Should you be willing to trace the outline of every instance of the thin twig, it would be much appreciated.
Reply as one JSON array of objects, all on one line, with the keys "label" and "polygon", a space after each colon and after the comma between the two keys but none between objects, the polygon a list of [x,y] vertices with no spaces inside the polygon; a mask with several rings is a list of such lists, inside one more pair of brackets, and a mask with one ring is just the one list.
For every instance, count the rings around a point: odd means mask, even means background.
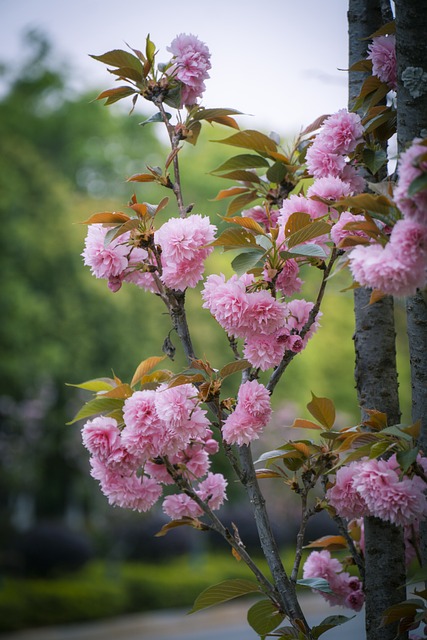
[{"label": "thin twig", "polygon": [[[328,264],[323,271],[323,275],[316,301],[310,312],[307,322],[299,333],[300,337],[303,339],[311,328],[319,311],[324,295],[328,278],[331,272],[333,266],[338,256],[338,252],[335,247],[331,252],[331,256]],[[270,393],[272,394],[280,379],[286,369],[297,353],[290,351],[286,351],[282,360],[273,372],[267,385],[266,386]]]}]

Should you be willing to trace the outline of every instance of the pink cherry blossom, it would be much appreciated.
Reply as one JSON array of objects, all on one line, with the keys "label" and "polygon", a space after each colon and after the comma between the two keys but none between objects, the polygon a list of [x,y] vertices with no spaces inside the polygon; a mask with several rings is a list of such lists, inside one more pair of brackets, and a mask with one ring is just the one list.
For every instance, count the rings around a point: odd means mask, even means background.
[{"label": "pink cherry blossom", "polygon": [[224,438],[228,443],[241,445],[248,444],[255,439],[259,438],[260,434],[269,421],[271,416],[270,396],[268,391],[262,384],[255,380],[243,383],[239,389],[236,408],[227,418],[224,423],[222,432]]},{"label": "pink cherry blossom", "polygon": [[174,494],[166,497],[163,502],[163,511],[172,519],[181,519],[185,517],[196,518],[203,514],[203,510],[199,506],[192,498],[185,494]]},{"label": "pink cherry blossom", "polygon": [[286,296],[290,296],[300,291],[302,286],[303,282],[298,276],[299,272],[299,267],[297,261],[294,259],[287,259],[282,265],[276,279],[276,287]]},{"label": "pink cherry blossom", "polygon": [[158,500],[162,492],[161,486],[154,480],[144,475],[140,477],[134,475],[124,475],[117,470],[113,470],[106,466],[96,458],[91,458],[91,475],[100,482],[101,491],[108,498],[109,504],[138,511],[148,511]]},{"label": "pink cherry blossom", "polygon": [[366,182],[362,175],[359,173],[355,167],[347,163],[340,175],[341,180],[348,184],[350,188],[353,195],[361,193],[365,190]]},{"label": "pink cherry blossom", "polygon": [[[336,113],[331,115],[324,121],[321,134],[321,148],[327,148],[333,153],[346,155],[354,151],[356,147],[362,140],[364,129],[359,115],[353,112],[350,112],[345,109],[341,109]],[[317,143],[320,147],[320,139],[319,136],[315,140],[319,140]]]},{"label": "pink cherry blossom", "polygon": [[93,224],[89,226],[85,242],[85,248],[82,254],[85,265],[90,266],[92,274],[97,278],[105,278],[116,277],[123,273],[128,265],[128,256],[130,249],[125,240],[121,236],[104,247],[104,239],[108,229],[101,224]]},{"label": "pink cherry blossom", "polygon": [[197,491],[196,491],[200,498],[208,504],[211,509],[216,510],[220,508],[226,498],[226,493],[227,481],[221,473],[208,473],[207,478],[199,484]]},{"label": "pink cherry blossom", "polygon": [[220,325],[231,335],[240,336],[240,328],[249,305],[248,297],[245,284],[243,280],[234,275],[226,282],[225,277],[222,275],[209,275],[202,291],[202,297],[204,301],[203,307],[208,309],[212,314]]},{"label": "pink cherry blossom", "polygon": [[352,194],[350,185],[337,176],[329,175],[318,179],[311,185],[307,191],[307,197],[317,196],[328,200],[335,201]]},{"label": "pink cherry blossom", "polygon": [[257,419],[242,410],[237,408],[228,416],[224,422],[222,432],[224,440],[230,444],[236,444],[240,446],[249,444],[254,440],[258,439],[264,427],[260,420]]},{"label": "pink cherry blossom", "polygon": [[373,38],[372,43],[368,45],[368,54],[367,59],[372,60],[372,71],[373,75],[378,77],[381,81],[389,85],[391,89],[397,90],[397,69],[395,44],[395,36],[391,34],[384,36],[380,36]]},{"label": "pink cherry blossom", "polygon": [[427,161],[417,159],[421,156],[427,153],[427,147],[421,143],[421,139],[415,138],[411,145],[400,157],[398,165],[398,173],[399,177],[397,185],[394,192],[394,200],[406,218],[410,218],[419,223],[427,225],[427,189],[423,189],[411,196],[407,195],[409,187],[414,180],[427,173]]},{"label": "pink cherry blossom", "polygon": [[390,238],[390,250],[399,257],[399,261],[408,267],[417,267],[418,263],[423,263],[427,268],[427,226],[410,219],[402,219],[397,222],[393,228]]},{"label": "pink cherry blossom", "polygon": [[394,459],[386,460],[378,460],[374,459],[364,462],[354,483],[355,488],[365,502],[371,515],[390,522],[396,525],[407,526],[427,515],[427,502],[425,498],[425,483],[418,477],[411,478],[407,477],[400,479],[399,474],[395,468],[397,464]]},{"label": "pink cherry blossom", "polygon": [[321,592],[322,597],[331,605],[335,605],[344,606],[352,609],[358,611],[362,608],[364,600],[361,581],[357,578],[352,576],[348,573],[343,571],[343,566],[338,560],[331,557],[330,552],[325,549],[319,552],[315,551],[310,554],[304,564],[303,573],[303,578],[322,578],[328,582],[333,594],[329,594]]},{"label": "pink cherry blossom", "polygon": [[247,381],[240,385],[237,397],[239,407],[252,416],[264,420],[266,425],[271,417],[270,394],[264,385],[255,380]]},{"label": "pink cherry blossom", "polygon": [[277,366],[281,361],[283,357],[285,349],[285,345],[278,339],[282,332],[278,332],[278,334],[262,335],[255,334],[248,336],[245,342],[243,353],[244,357],[249,361],[251,365],[265,371],[272,367]]},{"label": "pink cherry blossom", "polygon": [[284,325],[287,309],[285,305],[279,302],[273,297],[269,291],[263,290],[250,293],[247,296],[248,305],[247,309],[242,320],[245,335],[258,334],[268,335],[274,333]]},{"label": "pink cherry blossom", "polygon": [[348,465],[340,467],[336,474],[335,481],[335,485],[326,492],[326,497],[330,505],[332,505],[340,516],[351,519],[361,517],[368,514],[367,506],[364,500],[355,487],[355,481],[361,468],[361,462],[353,462]]},{"label": "pink cherry blossom", "polygon": [[176,72],[176,77],[183,83],[183,87],[181,101],[181,105],[191,105],[196,103],[197,99],[201,97],[205,89],[204,80],[210,77],[208,72],[211,67],[210,58],[210,53],[208,47],[194,35],[182,33],[175,38],[167,49],[172,53],[174,62],[173,71]]},{"label": "pink cherry blossom", "polygon": [[82,429],[82,440],[84,445],[90,453],[105,463],[112,453],[121,446],[120,433],[117,422],[114,418],[100,416],[86,422]]},{"label": "pink cherry blossom", "polygon": [[161,278],[165,285],[175,290],[183,290],[189,287],[195,287],[202,277],[204,269],[204,261],[214,248],[206,245],[213,241],[216,227],[210,224],[209,218],[194,214],[186,218],[171,218],[154,233],[154,240],[156,244],[160,245],[162,252],[161,256],[163,271]]},{"label": "pink cherry blossom", "polygon": [[417,288],[424,288],[426,281],[426,267],[424,255],[420,255],[419,261],[408,267],[402,259],[398,247],[389,242],[384,248],[380,245],[376,244],[355,247],[349,255],[350,267],[353,277],[360,285],[380,290],[384,293],[396,296],[405,296],[415,294]]},{"label": "pink cherry blossom", "polygon": [[205,476],[210,466],[210,460],[207,452],[201,444],[192,444],[187,447],[177,455],[177,462],[184,465],[190,473],[192,477],[196,477],[199,478]]},{"label": "pink cherry blossom", "polygon": [[157,413],[155,402],[157,393],[153,390],[137,391],[124,401],[123,414],[125,425],[121,435],[123,443],[130,452],[139,457],[142,461],[162,454],[169,435],[165,426],[161,421]]},{"label": "pink cherry blossom", "polygon": [[[287,318],[286,325],[290,332],[293,330],[297,332],[301,331],[309,319],[310,313],[313,308],[314,304],[303,299],[293,299],[287,305],[289,314]],[[314,321],[311,325],[303,340],[304,347],[320,325],[318,321],[323,314],[319,311]]]},{"label": "pink cherry blossom", "polygon": [[328,176],[340,176],[345,166],[345,158],[342,154],[331,151],[327,145],[323,137],[318,137],[322,134],[319,134],[316,138],[314,142],[307,151],[306,158],[307,168],[310,174],[316,178],[320,178]]}]

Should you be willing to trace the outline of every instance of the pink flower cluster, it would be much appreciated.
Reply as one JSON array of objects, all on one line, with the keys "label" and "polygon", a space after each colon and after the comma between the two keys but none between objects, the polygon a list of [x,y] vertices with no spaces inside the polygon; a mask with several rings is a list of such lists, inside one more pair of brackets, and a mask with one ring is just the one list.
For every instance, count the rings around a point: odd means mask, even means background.
[{"label": "pink flower cluster", "polygon": [[255,439],[258,439],[261,432],[268,423],[271,416],[270,395],[266,387],[255,380],[243,383],[239,389],[237,399],[237,404],[234,412],[230,414],[224,422],[222,432],[224,439],[230,444],[247,445]]},{"label": "pink flower cluster", "polygon": [[427,189],[425,188],[410,196],[408,194],[408,188],[415,179],[419,178],[427,173],[427,146],[421,144],[421,139],[416,138],[408,149],[401,155],[398,165],[398,171],[399,179],[394,192],[394,200],[406,218],[413,220],[422,224],[427,225]]},{"label": "pink flower cluster", "polygon": [[358,246],[350,254],[350,268],[356,281],[363,286],[379,289],[384,293],[399,296],[413,295],[418,288],[423,289],[427,284],[427,189],[423,189],[413,195],[408,195],[408,189],[413,181],[427,173],[427,162],[423,157],[427,152],[427,147],[422,144],[420,139],[415,139],[410,147],[400,158],[398,168],[399,178],[393,198],[405,217],[396,223],[392,230],[389,243],[384,247],[375,243],[364,247]]},{"label": "pink flower cluster", "polygon": [[336,605],[346,607],[359,612],[364,602],[364,594],[362,590],[362,582],[356,577],[352,576],[347,572],[343,572],[343,566],[338,560],[331,557],[330,553],[326,549],[319,552],[315,551],[310,554],[305,562],[303,569],[303,578],[323,578],[328,582],[333,594],[319,592],[331,606]]},{"label": "pink flower cluster", "polygon": [[114,292],[120,289],[123,281],[130,281],[142,288],[152,291],[157,291],[151,274],[139,271],[140,264],[146,262],[148,258],[148,254],[144,249],[133,247],[128,244],[130,236],[129,232],[122,235],[108,244],[105,244],[105,236],[110,228],[101,224],[93,224],[88,227],[88,231],[85,241],[85,247],[82,253],[84,264],[90,267],[93,275],[97,278],[107,279],[109,288]]},{"label": "pink flower cluster", "polygon": [[[367,459],[342,467],[337,471],[335,485],[327,491],[326,496],[329,502],[336,510],[339,515],[346,518],[354,518],[370,515],[403,527],[413,524],[423,519],[427,515],[426,486],[425,482],[417,476],[400,478],[400,469],[394,454],[389,460]],[[427,459],[419,457],[419,463],[427,468]]]},{"label": "pink flower cluster", "polygon": [[410,219],[402,219],[397,222],[392,231],[389,241],[384,248],[378,244],[355,247],[349,255],[351,271],[355,280],[361,285],[381,290],[383,293],[398,296],[413,295],[418,288],[424,289],[427,281],[427,226]]},{"label": "pink flower cluster", "polygon": [[210,53],[208,47],[195,36],[191,34],[185,34],[183,33],[175,37],[168,49],[173,55],[173,60],[174,64],[172,68],[178,79],[182,84],[181,106],[195,104],[202,95],[205,89],[204,79],[210,78],[208,72],[211,67],[210,58]]},{"label": "pink flower cluster", "polygon": [[361,122],[360,115],[342,109],[328,117],[324,122],[321,130],[307,151],[306,158],[307,168],[310,174],[317,178],[322,178],[330,176],[339,178],[349,184],[352,192],[361,192],[364,187],[364,182],[353,167],[346,163],[346,156],[353,151],[362,139],[364,129]]},{"label": "pink flower cluster", "polygon": [[[206,246],[214,240],[216,227],[210,223],[210,218],[194,214],[186,218],[171,218],[154,233],[154,241],[161,248],[162,281],[167,287],[181,291],[189,287],[195,287],[202,277],[204,269],[204,261],[214,248]],[[84,263],[89,266],[96,277],[107,279],[109,288],[114,292],[119,290],[123,281],[128,281],[153,292],[159,292],[154,279],[148,268],[152,268],[152,257],[143,249],[129,245],[130,233],[125,233],[106,245],[105,238],[109,228],[98,223],[89,226],[83,253]]]},{"label": "pink flower cluster", "polygon": [[[150,509],[162,494],[162,484],[171,484],[172,480],[162,459],[167,456],[172,464],[177,466],[191,478],[203,478],[208,472],[210,465],[209,455],[217,452],[218,444],[213,438],[205,410],[201,409],[197,400],[197,389],[190,383],[170,388],[162,386],[155,390],[136,391],[125,401],[123,409],[124,428],[120,429],[115,418],[101,416],[86,422],[82,429],[82,442],[91,454],[91,475],[100,482],[101,490],[108,498],[110,504],[142,511]],[[225,498],[226,483],[219,474],[209,474],[200,484],[196,491],[202,500],[206,500],[213,509],[219,508]],[[192,499],[185,515],[190,515],[198,506]],[[170,496],[164,508],[169,513]]]},{"label": "pink flower cluster", "polygon": [[202,294],[204,301],[203,307],[208,309],[229,335],[245,339],[244,355],[253,366],[265,370],[278,365],[283,357],[286,350],[298,352],[304,348],[318,326],[319,313],[304,338],[300,337],[299,333],[308,321],[313,304],[303,300],[294,300],[287,303],[279,302],[267,290],[250,291],[246,289],[253,284],[253,276],[245,274],[241,278],[234,274],[227,282],[223,275],[212,275],[207,278]]},{"label": "pink flower cluster", "polygon": [[214,248],[206,246],[214,240],[216,227],[210,223],[209,218],[197,214],[193,214],[186,218],[171,218],[158,229],[154,235],[155,243],[161,246],[162,275],[161,279],[167,287],[178,290],[183,290],[189,287],[194,287],[202,277],[204,269],[204,261]]},{"label": "pink flower cluster", "polygon": [[390,89],[397,90],[397,74],[396,51],[396,43],[394,34],[385,36],[380,36],[373,38],[372,42],[368,47],[368,54],[367,59],[372,60],[372,71],[373,75],[379,78],[383,82],[389,85]]}]

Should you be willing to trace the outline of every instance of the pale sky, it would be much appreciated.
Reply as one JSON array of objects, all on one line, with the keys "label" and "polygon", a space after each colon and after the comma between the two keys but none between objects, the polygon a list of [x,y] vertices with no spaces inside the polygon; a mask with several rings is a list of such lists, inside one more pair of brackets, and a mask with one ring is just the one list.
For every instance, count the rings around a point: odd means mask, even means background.
[{"label": "pale sky", "polygon": [[282,135],[293,133],[313,121],[318,115],[335,112],[347,104],[347,86],[346,73],[338,70],[347,68],[347,0],[306,0],[300,3],[293,0],[212,0],[208,2],[201,0],[69,0],[0,0],[0,61],[6,62],[18,57],[22,46],[21,36],[26,28],[39,28],[49,37],[60,60],[65,60],[74,69],[75,85],[81,87],[95,86],[104,89],[114,86],[114,80],[104,65],[90,58],[88,54],[100,54],[112,49],[131,47],[143,49],[147,32],[160,51],[158,62],[169,58],[166,48],[178,33],[193,33],[206,43],[212,53],[212,65],[203,102],[205,107],[231,107],[253,116],[243,121],[245,126],[266,131],[273,130]]}]

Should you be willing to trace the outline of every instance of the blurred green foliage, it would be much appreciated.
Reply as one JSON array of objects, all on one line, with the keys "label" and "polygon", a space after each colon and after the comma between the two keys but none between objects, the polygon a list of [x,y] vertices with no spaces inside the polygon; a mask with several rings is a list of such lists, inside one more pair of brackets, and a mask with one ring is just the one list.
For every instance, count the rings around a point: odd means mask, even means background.
[{"label": "blurred green foliage", "polygon": [[[92,563],[74,575],[50,580],[24,580],[6,579],[0,592],[0,631],[8,631],[37,626],[69,623],[165,608],[191,608],[196,597],[208,586],[232,578],[250,578],[250,572],[246,565],[234,561],[226,554],[198,558],[185,556],[171,561],[166,565],[144,563],[122,564],[110,564]],[[265,563],[260,559],[260,566],[265,570]]]}]

